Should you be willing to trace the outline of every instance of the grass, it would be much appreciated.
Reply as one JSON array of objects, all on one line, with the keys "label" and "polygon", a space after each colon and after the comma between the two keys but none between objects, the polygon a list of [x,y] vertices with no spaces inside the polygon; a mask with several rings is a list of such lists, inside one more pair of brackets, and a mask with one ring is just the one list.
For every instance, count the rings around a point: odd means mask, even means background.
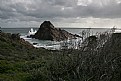
[{"label": "grass", "polygon": [[[99,37],[97,42],[95,38],[94,43],[90,43],[89,41],[86,47],[85,45],[82,49],[78,50],[67,50],[55,51],[51,51],[41,48],[39,49],[35,48],[27,42],[22,39],[19,38],[19,35],[15,35],[3,33],[0,33],[0,80],[3,81],[120,81],[121,79],[121,43],[121,34],[113,34],[107,41],[104,45],[102,45],[102,42],[100,42]],[[99,46],[99,42],[103,47],[97,48],[97,46]]]}]

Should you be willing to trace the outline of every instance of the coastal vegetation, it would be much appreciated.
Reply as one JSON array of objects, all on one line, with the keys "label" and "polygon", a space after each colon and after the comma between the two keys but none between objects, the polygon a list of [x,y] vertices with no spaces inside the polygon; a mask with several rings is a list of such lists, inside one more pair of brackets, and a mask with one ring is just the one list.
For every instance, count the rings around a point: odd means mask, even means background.
[{"label": "coastal vegetation", "polygon": [[35,48],[30,44],[23,39],[19,38],[19,34],[15,34],[5,33],[1,32],[0,35],[0,81],[120,81],[121,79],[121,34],[119,33],[107,33],[101,34],[97,37],[98,36],[90,36],[85,39],[82,44],[82,48],[81,46],[80,49],[76,50],[77,49],[69,49],[57,50],[53,51],[51,50],[47,50],[43,48]]}]

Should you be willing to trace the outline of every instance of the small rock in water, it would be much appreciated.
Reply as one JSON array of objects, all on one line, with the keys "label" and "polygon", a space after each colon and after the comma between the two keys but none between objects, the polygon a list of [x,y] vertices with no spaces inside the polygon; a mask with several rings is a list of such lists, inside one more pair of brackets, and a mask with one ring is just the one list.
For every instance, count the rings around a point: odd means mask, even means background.
[{"label": "small rock in water", "polygon": [[33,43],[33,45],[37,45],[39,43]]}]

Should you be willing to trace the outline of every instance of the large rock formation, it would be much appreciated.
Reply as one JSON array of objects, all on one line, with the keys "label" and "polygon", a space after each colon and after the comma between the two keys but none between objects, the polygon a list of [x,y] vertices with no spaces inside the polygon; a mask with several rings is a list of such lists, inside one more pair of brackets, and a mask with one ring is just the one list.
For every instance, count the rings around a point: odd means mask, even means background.
[{"label": "large rock formation", "polygon": [[54,27],[52,23],[49,21],[44,21],[40,26],[39,31],[38,29],[37,33],[34,34],[36,35],[32,36],[37,39],[43,40],[47,40],[58,41],[67,40],[68,38],[72,38],[81,37],[77,35],[74,35],[64,30],[61,30],[59,27],[58,29]]}]

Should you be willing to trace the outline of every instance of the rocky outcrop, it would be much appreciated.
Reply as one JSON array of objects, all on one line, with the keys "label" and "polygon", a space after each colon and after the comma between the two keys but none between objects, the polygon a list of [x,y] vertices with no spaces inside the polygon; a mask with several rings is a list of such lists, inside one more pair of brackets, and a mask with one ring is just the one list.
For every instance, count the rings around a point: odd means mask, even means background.
[{"label": "rocky outcrop", "polygon": [[40,26],[39,31],[38,29],[37,33],[34,34],[36,35],[32,36],[37,39],[44,40],[58,41],[67,40],[68,38],[72,38],[81,37],[77,35],[74,35],[64,30],[62,30],[59,28],[55,28],[51,22],[49,21],[44,21]]}]

